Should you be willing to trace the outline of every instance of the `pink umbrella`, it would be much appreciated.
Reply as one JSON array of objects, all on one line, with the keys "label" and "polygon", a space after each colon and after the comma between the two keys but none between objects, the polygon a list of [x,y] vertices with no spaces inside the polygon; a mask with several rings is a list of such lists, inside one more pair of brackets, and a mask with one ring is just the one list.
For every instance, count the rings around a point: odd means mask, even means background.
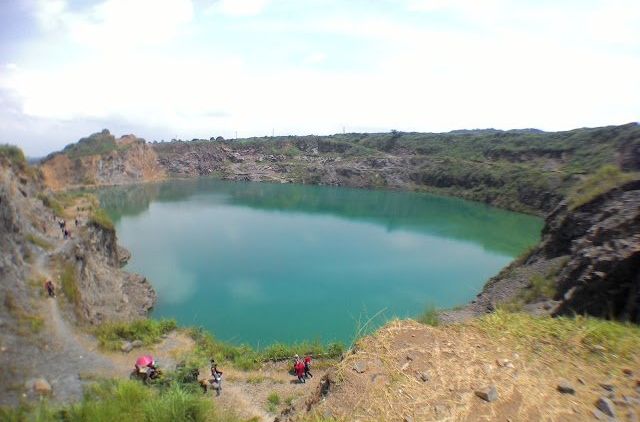
[{"label": "pink umbrella", "polygon": [[154,362],[153,357],[150,355],[140,356],[136,361],[136,365],[140,366],[138,367],[143,367],[148,365]]}]

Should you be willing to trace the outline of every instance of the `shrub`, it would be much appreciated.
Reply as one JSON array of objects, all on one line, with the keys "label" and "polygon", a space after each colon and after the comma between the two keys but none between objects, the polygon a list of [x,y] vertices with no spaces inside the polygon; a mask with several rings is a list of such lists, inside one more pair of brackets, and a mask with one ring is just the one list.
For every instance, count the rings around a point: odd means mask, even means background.
[{"label": "shrub", "polygon": [[0,147],[0,158],[8,160],[10,164],[16,166],[21,169],[25,169],[27,166],[27,162],[23,152],[21,149],[15,146],[6,144],[2,144]]}]

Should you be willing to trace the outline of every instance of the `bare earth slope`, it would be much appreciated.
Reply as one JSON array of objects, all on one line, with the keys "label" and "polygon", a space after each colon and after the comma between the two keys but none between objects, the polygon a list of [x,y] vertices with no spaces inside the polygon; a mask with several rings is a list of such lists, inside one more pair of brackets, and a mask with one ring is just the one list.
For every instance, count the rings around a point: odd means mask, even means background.
[{"label": "bare earth slope", "polygon": [[[374,334],[361,340],[352,354],[348,355],[325,379],[323,385],[307,397],[306,405],[297,405],[280,417],[280,421],[311,420],[318,416],[350,421],[575,421],[593,420],[600,415],[595,404],[601,397],[609,400],[620,421],[634,420],[640,410],[640,391],[638,387],[640,372],[640,356],[629,349],[624,357],[612,352],[577,326],[565,331],[544,331],[545,326],[522,316],[499,313],[491,317],[471,323],[433,328],[410,320],[392,322]],[[487,387],[496,387],[496,400],[485,401],[478,394]],[[558,387],[563,381],[575,390],[573,394],[559,392]],[[632,344],[639,345],[640,337],[635,333]],[[527,329],[538,331],[526,334]]]}]

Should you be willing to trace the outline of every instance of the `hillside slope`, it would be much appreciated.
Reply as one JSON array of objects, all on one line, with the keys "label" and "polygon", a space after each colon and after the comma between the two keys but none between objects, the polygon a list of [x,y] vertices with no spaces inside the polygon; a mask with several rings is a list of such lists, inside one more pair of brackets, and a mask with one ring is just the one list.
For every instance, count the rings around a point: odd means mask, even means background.
[{"label": "hillside slope", "polygon": [[[155,292],[144,277],[122,271],[115,232],[96,212],[91,203],[81,203],[71,200],[67,208],[60,205],[56,196],[46,193],[40,173],[26,165],[24,159],[10,159],[6,153],[11,148],[1,147],[0,152],[0,273],[0,368],[0,403],[15,403],[27,380],[53,373],[51,381],[56,387],[80,383],[78,372],[90,365],[90,360],[77,362],[78,357],[66,355],[52,341],[56,336],[56,315],[59,310],[67,321],[80,325],[94,324],[104,321],[131,320],[145,316],[155,301]],[[48,277],[55,283],[57,295],[54,309],[47,300],[43,285]],[[67,218],[67,226],[72,238],[65,238],[59,225],[60,218]],[[74,223],[74,214],[78,219],[78,227]]]},{"label": "hillside slope", "polygon": [[640,356],[636,352],[640,344],[640,329],[602,321],[581,319],[576,320],[538,319],[523,315],[499,312],[476,321],[444,327],[429,327],[410,320],[392,322],[372,335],[361,339],[354,350],[327,375],[317,390],[308,394],[305,401],[295,404],[279,417],[277,421],[333,420],[358,421],[566,421],[611,420],[604,412],[609,411],[621,421],[636,421],[640,408]]}]

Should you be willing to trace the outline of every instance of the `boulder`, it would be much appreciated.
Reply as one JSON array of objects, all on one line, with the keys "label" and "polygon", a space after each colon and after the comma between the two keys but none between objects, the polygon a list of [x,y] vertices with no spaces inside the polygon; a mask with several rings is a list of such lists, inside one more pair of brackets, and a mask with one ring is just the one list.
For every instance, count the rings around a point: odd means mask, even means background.
[{"label": "boulder", "polygon": [[428,382],[430,379],[430,375],[428,371],[421,371],[423,372],[418,372],[418,377],[424,382]]},{"label": "boulder", "polygon": [[366,361],[358,361],[354,364],[353,368],[356,372],[360,373],[364,373],[368,368],[368,365]]},{"label": "boulder", "polygon": [[140,340],[133,340],[135,341],[131,342],[131,346],[134,348],[138,348],[143,346],[143,342]]},{"label": "boulder", "polygon": [[37,393],[41,395],[50,395],[52,392],[52,388],[48,381],[46,379],[42,378],[38,378],[33,381],[33,390]]},{"label": "boulder", "polygon": [[120,350],[124,353],[129,353],[133,348],[133,346],[132,342],[130,342],[126,341],[122,343]]},{"label": "boulder", "polygon": [[497,400],[498,396],[497,390],[495,386],[492,386],[494,385],[479,389],[475,391],[475,395],[484,400],[488,402],[492,402],[496,400]]},{"label": "boulder", "polygon": [[604,397],[600,397],[596,402],[595,404],[597,409],[599,410],[606,415],[610,417],[615,418],[616,416],[615,407],[612,401],[608,398]]},{"label": "boulder", "polygon": [[565,394],[575,394],[575,390],[571,384],[565,379],[561,379],[558,384],[557,386],[557,390],[562,393]]}]

